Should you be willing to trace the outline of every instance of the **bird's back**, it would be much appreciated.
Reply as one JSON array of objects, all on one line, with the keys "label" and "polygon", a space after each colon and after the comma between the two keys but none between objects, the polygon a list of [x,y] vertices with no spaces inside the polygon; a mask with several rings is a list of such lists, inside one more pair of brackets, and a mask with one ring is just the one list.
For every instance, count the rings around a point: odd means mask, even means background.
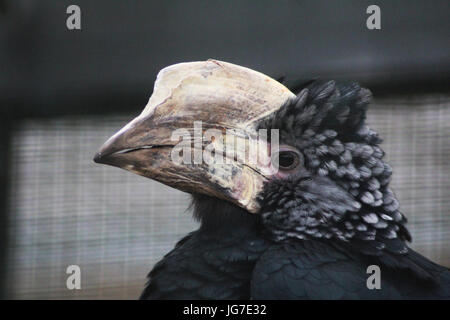
[{"label": "bird's back", "polygon": [[[436,264],[410,249],[408,253],[401,256],[391,256],[387,253],[377,257],[365,255],[352,251],[351,247],[338,242],[333,243],[328,241],[312,240],[303,240],[277,244],[268,249],[258,261],[253,272],[252,285],[252,298],[257,299],[450,299],[450,271],[446,268]],[[372,272],[369,266],[379,267],[380,287],[368,286]]]}]

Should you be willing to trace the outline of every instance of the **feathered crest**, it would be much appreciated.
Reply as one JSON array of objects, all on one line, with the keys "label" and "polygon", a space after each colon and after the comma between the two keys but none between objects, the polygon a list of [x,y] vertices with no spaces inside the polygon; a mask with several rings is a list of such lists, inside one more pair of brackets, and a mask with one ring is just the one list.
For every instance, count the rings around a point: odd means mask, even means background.
[{"label": "feathered crest", "polygon": [[[337,84],[333,81],[315,81],[301,90],[299,94],[294,98],[289,100],[275,113],[261,121],[258,128],[275,128],[294,136],[298,139],[305,135],[311,135],[327,130],[332,130],[336,132],[341,141],[359,140],[363,137],[356,137],[354,136],[362,133],[358,131],[363,126],[366,116],[366,110],[371,98],[371,91],[360,87],[357,83]],[[375,137],[376,133],[372,132]]]}]

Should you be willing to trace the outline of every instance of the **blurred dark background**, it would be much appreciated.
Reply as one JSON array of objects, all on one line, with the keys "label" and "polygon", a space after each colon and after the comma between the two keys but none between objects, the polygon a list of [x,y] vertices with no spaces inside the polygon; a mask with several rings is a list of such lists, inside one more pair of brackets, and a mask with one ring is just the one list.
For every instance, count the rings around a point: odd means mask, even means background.
[{"label": "blurred dark background", "polygon": [[[184,234],[197,227],[187,210],[189,196],[159,184],[117,169],[95,165],[91,160],[95,151],[106,139],[142,110],[150,96],[156,74],[162,68],[173,63],[214,58],[249,67],[277,78],[284,76],[286,84],[295,84],[299,79],[320,78],[358,81],[373,91],[374,99],[367,122],[383,136],[388,161],[394,168],[393,184],[413,235],[413,247],[437,262],[450,266],[450,184],[448,159],[450,154],[450,1],[287,1],[176,1],[0,0],[0,151],[0,294],[2,298],[136,298],[145,283],[145,277],[150,268]],[[66,289],[66,266],[79,264],[82,274],[82,290]],[[66,27],[67,7],[74,4],[81,8],[81,30],[70,30]],[[381,30],[368,30],[366,8],[374,3],[381,8]]]}]

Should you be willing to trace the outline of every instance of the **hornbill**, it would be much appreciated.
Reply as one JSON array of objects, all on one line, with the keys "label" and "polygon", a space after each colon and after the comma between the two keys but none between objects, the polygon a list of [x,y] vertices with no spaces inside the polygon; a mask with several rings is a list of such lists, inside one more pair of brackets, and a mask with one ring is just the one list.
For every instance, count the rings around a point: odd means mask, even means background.
[{"label": "hornbill", "polygon": [[[211,60],[176,64],[165,68],[158,74],[152,96],[142,113],[109,139],[95,156],[94,161],[122,168],[192,194],[193,215],[200,221],[200,227],[183,238],[152,270],[140,299],[446,299],[450,298],[450,270],[431,261],[406,246],[411,237],[406,227],[406,219],[399,209],[399,203],[389,186],[392,170],[383,160],[384,153],[379,146],[381,140],[376,132],[366,125],[365,120],[371,93],[357,84],[317,80],[301,86],[295,95],[282,84],[259,72],[233,64]],[[202,121],[202,133],[212,129],[229,134],[239,146],[226,162],[173,161],[173,151],[182,136],[189,151],[206,151],[208,141],[213,144],[216,152],[227,149],[223,140],[213,138],[197,143],[192,136],[196,121]],[[262,143],[273,162],[241,161],[254,143]],[[269,148],[277,143],[272,136],[261,142],[255,138],[262,129],[278,131],[278,148]],[[380,284],[376,288],[368,286],[369,266],[378,266]],[[175,139],[172,133],[181,131],[182,135]]]}]

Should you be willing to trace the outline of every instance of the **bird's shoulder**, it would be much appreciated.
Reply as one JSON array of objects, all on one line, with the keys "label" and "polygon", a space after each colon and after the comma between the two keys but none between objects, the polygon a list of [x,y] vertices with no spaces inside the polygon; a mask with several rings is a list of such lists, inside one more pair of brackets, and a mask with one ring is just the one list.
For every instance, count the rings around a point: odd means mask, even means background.
[{"label": "bird's shoulder", "polygon": [[174,249],[165,255],[163,259],[156,264],[149,274],[147,285],[140,299],[246,299],[250,298],[249,281],[255,261],[267,247],[266,241],[258,237],[244,234],[225,237],[218,235],[205,234],[196,230],[178,242]]},{"label": "bird's shoulder", "polygon": [[388,283],[382,283],[383,290],[369,289],[367,285],[368,276],[367,269],[369,265],[351,253],[336,248],[325,241],[311,241],[291,241],[272,245],[261,257],[256,264],[253,273],[251,287],[252,298],[257,299],[378,299],[401,298],[401,293]]},{"label": "bird's shoulder", "polygon": [[[350,246],[328,241],[312,240],[300,240],[273,244],[260,258],[255,266],[252,277],[251,290],[252,298],[257,299],[450,299],[450,270],[436,264],[411,249],[406,254],[397,254],[385,252],[378,256],[369,256],[352,250]],[[379,268],[380,288],[369,288],[368,284],[369,278],[375,273],[369,266],[375,266]]]}]

